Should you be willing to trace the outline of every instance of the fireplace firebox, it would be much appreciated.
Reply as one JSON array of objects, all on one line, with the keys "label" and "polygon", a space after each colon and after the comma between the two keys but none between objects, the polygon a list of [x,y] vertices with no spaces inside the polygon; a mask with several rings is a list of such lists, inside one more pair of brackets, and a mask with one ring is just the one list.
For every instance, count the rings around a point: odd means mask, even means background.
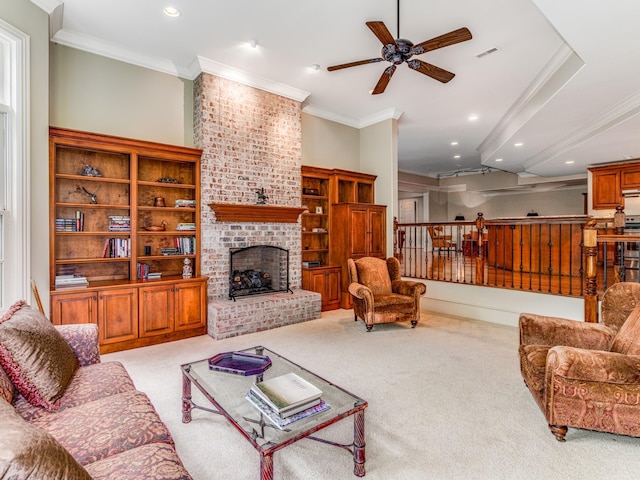
[{"label": "fireplace firebox", "polygon": [[289,251],[281,247],[266,245],[257,245],[238,249],[230,249],[230,279],[229,298],[235,301],[237,297],[290,291],[289,292],[293,293],[289,286]]}]

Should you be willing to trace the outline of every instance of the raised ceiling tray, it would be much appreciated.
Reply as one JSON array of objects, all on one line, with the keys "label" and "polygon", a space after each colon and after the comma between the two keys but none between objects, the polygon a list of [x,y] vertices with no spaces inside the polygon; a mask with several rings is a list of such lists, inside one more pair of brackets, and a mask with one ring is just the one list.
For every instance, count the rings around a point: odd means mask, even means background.
[{"label": "raised ceiling tray", "polygon": [[213,203],[208,205],[215,213],[217,222],[225,222],[232,223],[236,222],[253,223],[297,223],[299,215],[306,209],[299,207],[292,207],[261,205],[223,204],[217,204]]},{"label": "raised ceiling tray", "polygon": [[225,352],[215,355],[209,359],[209,369],[211,370],[245,376],[262,374],[271,366],[272,362],[268,356],[259,355],[240,352]]}]

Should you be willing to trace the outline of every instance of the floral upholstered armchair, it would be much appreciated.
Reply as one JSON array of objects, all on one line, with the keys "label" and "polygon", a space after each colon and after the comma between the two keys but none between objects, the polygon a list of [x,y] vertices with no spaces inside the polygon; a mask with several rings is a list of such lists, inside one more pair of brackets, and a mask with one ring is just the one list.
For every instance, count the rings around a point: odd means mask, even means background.
[{"label": "floral upholstered armchair", "polygon": [[393,257],[385,259],[370,257],[366,257],[355,260],[348,258],[349,290],[354,299],[354,308],[355,320],[362,319],[365,323],[367,331],[371,330],[375,323],[386,323],[407,320],[411,322],[412,327],[416,326],[420,318],[420,296],[426,292],[426,287],[423,283],[403,280],[401,278],[399,261]]},{"label": "floral upholstered armchair", "polygon": [[640,283],[616,283],[604,293],[601,306],[602,323],[590,323],[526,313],[521,314],[519,319],[520,339],[519,352],[521,373],[527,386],[545,416],[551,431],[559,442],[564,440],[569,427],[587,429],[640,437]]}]

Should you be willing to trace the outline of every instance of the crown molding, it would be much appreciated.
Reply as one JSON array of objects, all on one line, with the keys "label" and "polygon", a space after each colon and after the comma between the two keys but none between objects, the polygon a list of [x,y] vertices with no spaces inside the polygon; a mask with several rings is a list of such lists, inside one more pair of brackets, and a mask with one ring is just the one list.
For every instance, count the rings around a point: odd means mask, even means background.
[{"label": "crown molding", "polygon": [[359,129],[367,127],[386,120],[393,119],[397,120],[402,116],[403,112],[397,109],[393,108],[386,109],[359,120],[343,116],[309,105],[304,107],[302,111],[312,115]]},{"label": "crown molding", "polygon": [[[214,75],[246,85],[279,95],[302,103],[311,93],[258,75],[257,75],[208,59],[204,57],[198,56],[197,61],[201,72]],[[193,74],[193,68],[190,69]],[[192,67],[196,64],[192,63]]]},{"label": "crown molding", "polygon": [[48,14],[52,14],[57,8],[63,5],[62,1],[58,0],[31,0],[32,3],[40,8]]},{"label": "crown molding", "polygon": [[153,58],[103,41],[91,36],[65,30],[59,30],[52,38],[52,42],[109,58],[142,67],[158,71],[183,78],[189,78],[190,73],[188,69],[182,68],[178,66],[173,62],[165,59]]}]

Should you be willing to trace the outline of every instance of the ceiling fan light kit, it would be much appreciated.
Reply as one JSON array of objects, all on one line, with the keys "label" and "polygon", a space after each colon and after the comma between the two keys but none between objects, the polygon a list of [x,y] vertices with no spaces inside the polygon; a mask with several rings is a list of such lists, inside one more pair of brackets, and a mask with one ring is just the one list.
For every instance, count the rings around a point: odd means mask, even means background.
[{"label": "ceiling fan light kit", "polygon": [[[384,70],[371,94],[380,94],[384,92],[398,65],[405,63],[410,68],[443,83],[449,82],[456,74],[418,59],[411,59],[415,55],[419,55],[434,50],[466,41],[472,38],[471,32],[465,27],[455,30],[415,45],[409,40],[400,38],[394,39],[384,23],[380,21],[372,21],[365,23],[382,44],[381,57],[357,61],[328,67],[328,72],[356,66],[386,61],[392,64]],[[398,38],[400,36],[398,20]],[[399,17],[399,1],[398,3],[398,19]]]}]

